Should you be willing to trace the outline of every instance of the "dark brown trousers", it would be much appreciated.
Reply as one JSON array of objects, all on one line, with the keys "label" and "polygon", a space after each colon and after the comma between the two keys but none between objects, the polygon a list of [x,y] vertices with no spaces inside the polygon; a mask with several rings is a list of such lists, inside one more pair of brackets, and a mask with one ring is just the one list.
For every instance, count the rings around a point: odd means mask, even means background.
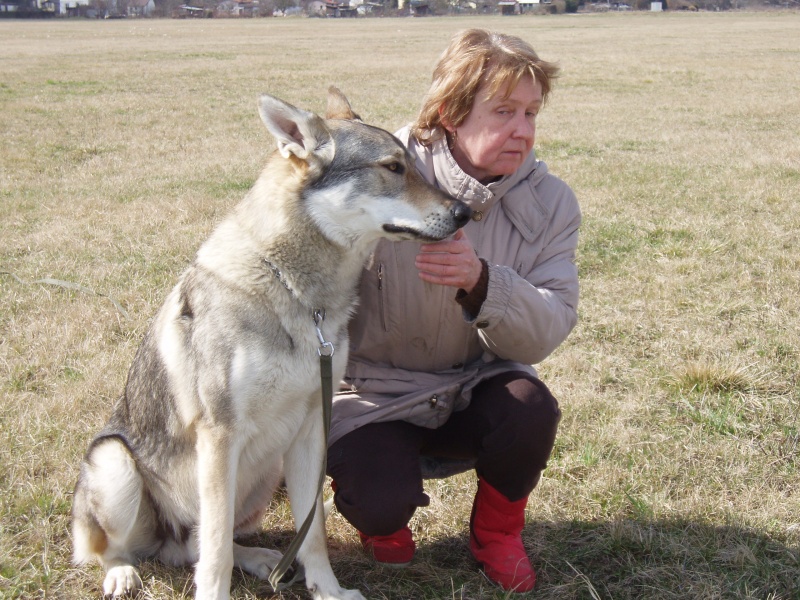
[{"label": "dark brown trousers", "polygon": [[336,483],[335,502],[338,510],[353,526],[366,535],[389,535],[407,525],[417,507],[429,505],[429,497],[424,493],[420,456],[453,459],[475,459],[475,473],[512,501],[526,497],[536,486],[552,450],[561,413],[556,400],[541,381],[523,372],[508,372],[482,382],[475,388],[469,408],[453,414],[443,426],[437,429],[428,429],[400,421],[374,423],[357,429],[341,438],[330,447],[328,455],[328,474]]}]

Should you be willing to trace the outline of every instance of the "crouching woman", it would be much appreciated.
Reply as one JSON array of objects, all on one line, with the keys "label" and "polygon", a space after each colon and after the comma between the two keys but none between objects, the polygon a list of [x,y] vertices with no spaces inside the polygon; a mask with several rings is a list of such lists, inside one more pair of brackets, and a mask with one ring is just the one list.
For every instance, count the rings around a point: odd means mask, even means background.
[{"label": "crouching woman", "polygon": [[455,36],[435,67],[432,83],[415,123],[397,133],[426,178],[473,208],[473,219],[450,240],[435,243],[381,242],[366,265],[361,279],[359,308],[351,324],[351,348],[345,383],[335,398],[328,465],[338,510],[358,531],[364,547],[379,563],[402,565],[412,561],[416,545],[408,524],[417,507],[429,505],[422,479],[472,469],[478,477],[470,522],[470,549],[488,577],[508,591],[524,592],[533,589],[536,577],[521,540],[527,502],[551,454],[560,417],[558,403],[533,368],[564,342],[577,320],[578,280],[574,262],[581,216],[573,191],[534,156],[536,121],[559,71],[555,65],[540,59],[531,46],[519,38],[472,28]]}]

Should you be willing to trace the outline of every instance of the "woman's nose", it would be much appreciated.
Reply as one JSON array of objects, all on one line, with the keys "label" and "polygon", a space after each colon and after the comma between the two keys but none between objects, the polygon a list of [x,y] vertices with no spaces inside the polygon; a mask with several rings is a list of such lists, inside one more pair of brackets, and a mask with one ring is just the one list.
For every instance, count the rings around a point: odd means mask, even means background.
[{"label": "woman's nose", "polygon": [[535,132],[535,121],[531,120],[524,113],[515,119],[513,135],[516,137],[526,139],[533,139]]}]

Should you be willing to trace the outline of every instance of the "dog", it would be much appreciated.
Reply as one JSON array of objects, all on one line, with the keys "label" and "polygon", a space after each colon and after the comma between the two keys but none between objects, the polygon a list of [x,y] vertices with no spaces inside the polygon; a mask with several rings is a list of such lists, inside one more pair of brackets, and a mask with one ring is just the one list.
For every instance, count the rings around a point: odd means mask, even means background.
[{"label": "dog", "polygon": [[[196,599],[229,598],[233,566],[265,579],[283,556],[276,550],[239,546],[234,537],[257,529],[274,492],[283,476],[296,526],[314,510],[312,525],[298,552],[308,588],[315,600],[364,600],[359,591],[341,589],[331,568],[327,551],[322,501],[316,490],[325,449],[318,351],[322,340],[334,344],[333,382],[343,378],[348,353],[347,324],[355,308],[358,280],[364,263],[379,239],[433,241],[447,238],[471,218],[468,206],[427,183],[416,170],[413,159],[394,135],[363,123],[340,91],[330,88],[326,119],[266,94],[260,97],[259,114],[278,144],[260,176],[244,199],[204,242],[155,317],[134,358],[124,390],[103,430],[94,437],[82,462],[73,500],[73,561],[80,565],[97,558],[105,570],[104,594],[115,596],[134,592],[143,585],[135,565],[140,558],[154,557],[169,565],[195,565]],[[313,319],[324,311],[324,322]]]}]

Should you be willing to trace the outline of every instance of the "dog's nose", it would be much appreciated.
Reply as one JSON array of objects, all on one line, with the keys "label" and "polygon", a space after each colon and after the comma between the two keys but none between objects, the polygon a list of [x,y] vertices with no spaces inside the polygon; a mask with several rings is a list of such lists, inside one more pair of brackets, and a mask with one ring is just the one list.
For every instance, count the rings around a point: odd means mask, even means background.
[{"label": "dog's nose", "polygon": [[464,226],[470,219],[472,214],[472,211],[470,207],[461,201],[456,201],[451,211],[456,224],[460,227]]}]

